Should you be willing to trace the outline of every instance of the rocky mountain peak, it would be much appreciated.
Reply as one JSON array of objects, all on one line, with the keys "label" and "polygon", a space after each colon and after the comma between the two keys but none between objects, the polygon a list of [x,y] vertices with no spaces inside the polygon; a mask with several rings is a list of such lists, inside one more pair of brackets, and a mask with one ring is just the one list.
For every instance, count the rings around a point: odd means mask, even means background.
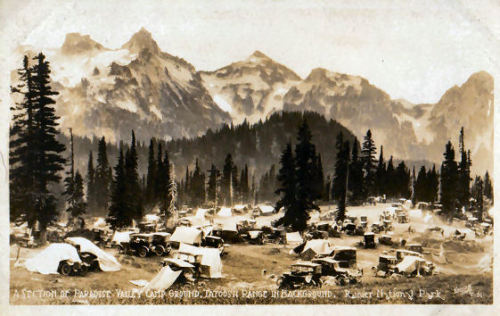
[{"label": "rocky mountain peak", "polygon": [[151,53],[156,54],[160,52],[160,48],[156,42],[153,38],[151,33],[144,28],[141,28],[138,32],[133,35],[130,40],[123,45],[122,48],[127,49],[133,53],[139,53],[146,49]]},{"label": "rocky mountain peak", "polygon": [[65,38],[65,40],[62,46],[61,51],[62,53],[67,55],[78,54],[92,53],[98,51],[107,50],[101,44],[95,41],[88,35],[83,35],[79,33],[68,33]]}]

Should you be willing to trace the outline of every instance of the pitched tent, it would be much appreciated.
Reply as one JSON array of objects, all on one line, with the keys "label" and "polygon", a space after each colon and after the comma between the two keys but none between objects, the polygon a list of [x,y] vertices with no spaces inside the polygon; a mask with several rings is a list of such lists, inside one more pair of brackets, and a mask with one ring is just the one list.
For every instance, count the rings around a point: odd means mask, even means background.
[{"label": "pitched tent", "polygon": [[160,216],[153,214],[146,214],[144,217],[145,222],[152,223],[156,223],[160,221],[161,220]]},{"label": "pitched tent", "polygon": [[303,240],[299,232],[293,232],[289,233],[286,233],[286,243],[289,244],[299,244],[303,243]]},{"label": "pitched tent", "polygon": [[199,229],[193,227],[179,226],[178,226],[172,235],[170,239],[170,241],[171,241],[188,244],[193,245],[197,244],[201,244],[202,235],[202,231]]},{"label": "pitched tent", "polygon": [[192,216],[187,216],[189,217],[184,217],[180,219],[181,221],[188,222],[190,226],[201,226],[205,225],[206,221],[204,217]]},{"label": "pitched tent", "polygon": [[261,216],[265,216],[273,214],[275,209],[274,208],[274,207],[267,205],[259,205],[257,208]]},{"label": "pitched tent", "polygon": [[204,219],[206,215],[206,214],[208,211],[207,209],[199,208],[198,208],[196,212],[195,217]]},{"label": "pitched tent", "polygon": [[215,248],[207,248],[191,246],[183,243],[181,243],[178,251],[181,253],[187,253],[193,255],[201,255],[201,276],[208,278],[222,278],[222,262],[221,262],[219,250]]},{"label": "pitched tent", "polygon": [[411,274],[419,269],[421,264],[426,262],[425,261],[425,260],[419,257],[415,256],[405,256],[401,262],[396,265],[396,268],[399,273]]},{"label": "pitched tent", "polygon": [[309,259],[313,258],[317,256],[325,256],[329,255],[332,251],[333,249],[329,241],[324,239],[314,239],[306,242],[303,249],[300,253],[300,257],[305,259]]},{"label": "pitched tent", "polygon": [[99,263],[99,266],[101,270],[106,272],[119,271],[121,267],[120,263],[116,259],[115,257],[99,248],[93,243],[89,240],[85,238],[81,237],[69,237],[65,240],[70,244],[80,247],[80,253],[86,252],[92,254],[96,256]]},{"label": "pitched tent", "polygon": [[230,217],[232,216],[232,212],[231,208],[224,207],[223,206],[217,214],[218,216],[225,217]]},{"label": "pitched tent", "polygon": [[134,231],[122,231],[124,232],[115,231],[112,238],[112,243],[117,244],[130,242],[130,234],[134,233]]},{"label": "pitched tent", "polygon": [[171,287],[176,280],[182,272],[182,270],[174,271],[168,266],[164,266],[160,271],[141,291],[142,292],[153,290],[165,290]]},{"label": "pitched tent", "polygon": [[27,260],[24,265],[29,271],[34,272],[38,272],[42,274],[58,274],[58,268],[61,261],[67,260],[73,262],[77,262],[81,263],[81,260],[75,247],[69,244],[65,243],[53,243],[33,257]]}]

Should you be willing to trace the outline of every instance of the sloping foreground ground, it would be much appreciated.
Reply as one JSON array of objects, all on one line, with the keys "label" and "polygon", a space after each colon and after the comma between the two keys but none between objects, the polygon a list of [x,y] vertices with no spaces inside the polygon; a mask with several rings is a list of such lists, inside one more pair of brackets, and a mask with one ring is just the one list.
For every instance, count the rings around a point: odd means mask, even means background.
[{"label": "sloping foreground ground", "polygon": [[[282,273],[295,259],[283,249],[279,250],[270,245],[264,247],[252,246],[233,246],[230,253],[224,260],[223,278],[218,280],[206,280],[195,285],[175,286],[163,293],[151,292],[138,295],[130,281],[140,279],[150,280],[160,269],[159,259],[155,258],[119,258],[122,263],[122,271],[107,273],[90,273],[85,277],[67,277],[59,275],[44,275],[32,273],[21,267],[15,267],[11,261],[10,292],[10,303],[25,305],[48,304],[493,304],[492,273],[466,274],[444,274],[420,278],[381,279],[371,276],[371,271],[366,273],[362,284],[343,286],[325,285],[319,289],[313,288],[294,291],[278,291],[276,284],[271,275]],[[264,268],[268,274],[263,275]]]}]

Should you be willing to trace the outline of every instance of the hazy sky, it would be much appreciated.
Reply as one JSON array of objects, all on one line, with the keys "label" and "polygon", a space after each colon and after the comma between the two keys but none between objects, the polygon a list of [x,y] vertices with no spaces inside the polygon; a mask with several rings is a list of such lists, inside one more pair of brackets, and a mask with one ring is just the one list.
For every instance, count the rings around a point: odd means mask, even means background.
[{"label": "hazy sky", "polygon": [[322,67],[330,70],[363,76],[395,98],[404,98],[412,102],[436,102],[445,91],[455,84],[461,84],[473,73],[480,70],[496,73],[499,67],[492,56],[500,56],[500,50],[499,1],[441,1],[304,1],[131,1],[117,0],[95,1],[29,0],[22,1],[0,0],[1,11],[0,24],[5,34],[12,36],[8,43],[12,48],[20,44],[28,44],[40,49],[61,46],[68,31],[87,34],[108,48],[118,48],[142,27],[148,29],[163,50],[186,59],[200,70],[212,70],[245,58],[255,50],[259,50],[305,77],[313,68]]}]

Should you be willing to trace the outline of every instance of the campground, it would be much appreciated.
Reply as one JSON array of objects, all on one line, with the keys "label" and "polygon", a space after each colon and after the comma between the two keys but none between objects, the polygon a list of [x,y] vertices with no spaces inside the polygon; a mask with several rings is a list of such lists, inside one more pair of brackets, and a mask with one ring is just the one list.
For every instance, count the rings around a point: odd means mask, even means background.
[{"label": "campground", "polygon": [[[276,278],[289,269],[290,265],[298,260],[297,255],[290,253],[293,245],[267,243],[263,245],[252,245],[245,243],[229,244],[225,247],[227,254],[222,257],[222,279],[204,279],[193,285],[174,285],[163,295],[156,294],[151,296],[138,295],[137,286],[129,282],[133,280],[150,280],[160,271],[162,258],[154,256],[145,258],[121,254],[114,248],[104,248],[107,253],[113,254],[121,265],[121,270],[114,272],[90,272],[85,277],[54,274],[46,275],[30,272],[17,262],[22,262],[40,252],[41,248],[20,248],[16,245],[10,246],[10,304],[204,304],[258,303],[265,304],[307,303],[322,304],[344,303],[351,304],[380,303],[397,303],[446,304],[461,303],[492,304],[492,263],[493,241],[492,235],[477,240],[471,231],[463,241],[452,240],[451,236],[457,227],[466,232],[463,222],[445,223],[429,211],[409,210],[410,222],[404,224],[394,223],[393,240],[405,239],[409,242],[420,242],[424,248],[424,258],[433,262],[438,273],[431,276],[408,278],[402,276],[383,278],[376,277],[372,268],[377,265],[379,255],[392,250],[391,246],[379,245],[374,249],[365,249],[358,245],[363,236],[348,236],[343,234],[341,238],[329,238],[330,245],[357,247],[357,267],[363,270],[362,283],[341,286],[326,282],[321,288],[314,289],[308,294],[301,294],[309,297],[285,296],[278,299],[271,297],[271,291],[277,291]],[[378,221],[378,216],[391,204],[380,204],[370,206],[348,207],[348,216],[367,216],[369,224]],[[266,225],[283,214],[256,217],[257,226]],[[321,212],[312,214],[311,221],[319,221],[320,215],[335,209],[334,205],[322,207]],[[246,215],[226,217],[220,221],[233,222],[243,219]],[[437,225],[443,228],[443,233],[429,233],[427,229]],[[410,224],[413,231],[409,233]]]}]

